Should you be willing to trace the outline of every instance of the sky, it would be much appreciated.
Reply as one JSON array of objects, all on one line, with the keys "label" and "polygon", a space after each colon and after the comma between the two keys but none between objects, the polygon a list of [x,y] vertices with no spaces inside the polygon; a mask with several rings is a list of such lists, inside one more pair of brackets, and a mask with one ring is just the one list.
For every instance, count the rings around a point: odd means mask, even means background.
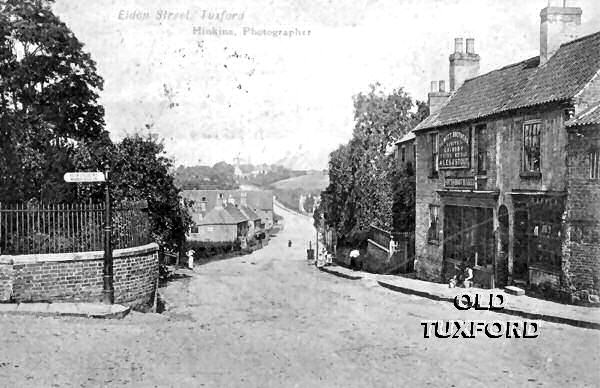
[{"label": "sky", "polygon": [[[453,51],[454,37],[475,38],[475,51],[481,56],[481,73],[538,55],[540,12],[549,0],[243,0],[56,0],[53,10],[72,30],[97,63],[98,71],[105,81],[100,100],[106,111],[106,128],[115,142],[128,134],[152,132],[163,138],[167,152],[177,165],[213,164],[219,161],[249,163],[277,163],[300,169],[322,169],[327,167],[328,154],[351,138],[353,126],[353,95],[368,91],[369,85],[378,82],[388,91],[401,87],[414,99],[426,100],[431,80],[448,80],[448,56]],[[581,35],[597,32],[600,25],[600,2],[596,0],[567,0],[583,9]],[[260,34],[264,31],[294,31],[287,35]]]}]

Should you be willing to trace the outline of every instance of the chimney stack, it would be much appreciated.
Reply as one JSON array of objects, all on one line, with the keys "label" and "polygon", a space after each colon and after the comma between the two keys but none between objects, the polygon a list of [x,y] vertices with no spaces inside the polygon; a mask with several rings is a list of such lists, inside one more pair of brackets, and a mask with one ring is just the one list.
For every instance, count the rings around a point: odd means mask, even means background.
[{"label": "chimney stack", "polygon": [[463,38],[455,38],[455,53],[463,53],[464,51],[464,47]]},{"label": "chimney stack", "polygon": [[[548,0],[548,6],[541,11],[540,16],[541,20],[540,29],[540,65],[546,63],[550,58],[559,48],[561,44],[566,43],[577,38],[579,33],[579,27],[581,23],[582,9],[574,6],[567,6],[567,0]],[[574,3],[572,0],[569,2]]]},{"label": "chimney stack", "polygon": [[478,75],[480,66],[480,58],[478,54],[476,54],[474,48],[475,40],[471,38],[467,39],[467,49],[466,54],[463,50],[464,44],[463,46],[464,38],[455,38],[455,51],[449,57],[450,64],[449,71],[449,78],[450,92],[456,91],[465,81]]},{"label": "chimney stack", "polygon": [[451,94],[445,91],[445,80],[438,81],[431,81],[431,89],[428,95],[428,102],[430,114],[432,114],[439,110],[448,99]]},{"label": "chimney stack", "polygon": [[473,38],[469,38],[467,39],[466,40],[466,53],[469,54],[475,54],[474,45],[475,44],[475,40]]}]

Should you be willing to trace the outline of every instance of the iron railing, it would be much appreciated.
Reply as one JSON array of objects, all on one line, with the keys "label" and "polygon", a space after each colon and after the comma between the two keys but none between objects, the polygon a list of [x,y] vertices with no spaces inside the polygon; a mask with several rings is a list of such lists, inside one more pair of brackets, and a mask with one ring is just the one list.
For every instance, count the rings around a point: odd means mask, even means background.
[{"label": "iron railing", "polygon": [[[103,249],[103,231],[105,216],[105,204],[86,203],[82,204],[48,204],[27,202],[29,203],[0,203],[0,254],[10,255],[98,251]],[[112,233],[113,249],[133,247],[149,243],[151,238],[149,221],[146,200],[115,205],[112,210],[113,229]]]}]

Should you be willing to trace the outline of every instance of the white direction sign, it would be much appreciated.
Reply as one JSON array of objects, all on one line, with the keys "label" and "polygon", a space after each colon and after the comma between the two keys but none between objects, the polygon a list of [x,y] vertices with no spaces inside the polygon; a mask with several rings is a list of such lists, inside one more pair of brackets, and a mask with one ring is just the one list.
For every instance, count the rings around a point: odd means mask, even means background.
[{"label": "white direction sign", "polygon": [[64,174],[64,178],[65,182],[75,183],[90,182],[105,182],[105,176],[103,172],[70,172]]}]

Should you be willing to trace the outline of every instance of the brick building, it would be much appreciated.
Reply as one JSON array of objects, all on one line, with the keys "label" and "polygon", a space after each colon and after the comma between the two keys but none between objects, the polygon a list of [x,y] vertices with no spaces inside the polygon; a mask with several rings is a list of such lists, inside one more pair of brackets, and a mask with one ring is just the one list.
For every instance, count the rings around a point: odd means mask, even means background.
[{"label": "brick building", "polygon": [[453,272],[457,265],[468,259],[475,265],[475,282],[485,286],[513,284],[548,287],[573,294],[599,290],[599,221],[598,138],[598,105],[600,101],[600,32],[576,39],[582,13],[581,8],[548,6],[541,11],[540,55],[478,76],[480,58],[475,52],[474,40],[468,38],[465,53],[462,39],[455,40],[455,51],[450,57],[450,90],[446,93],[444,83],[434,85],[429,95],[430,115],[414,129],[416,152],[416,235],[415,270],[420,278],[442,280]]}]

